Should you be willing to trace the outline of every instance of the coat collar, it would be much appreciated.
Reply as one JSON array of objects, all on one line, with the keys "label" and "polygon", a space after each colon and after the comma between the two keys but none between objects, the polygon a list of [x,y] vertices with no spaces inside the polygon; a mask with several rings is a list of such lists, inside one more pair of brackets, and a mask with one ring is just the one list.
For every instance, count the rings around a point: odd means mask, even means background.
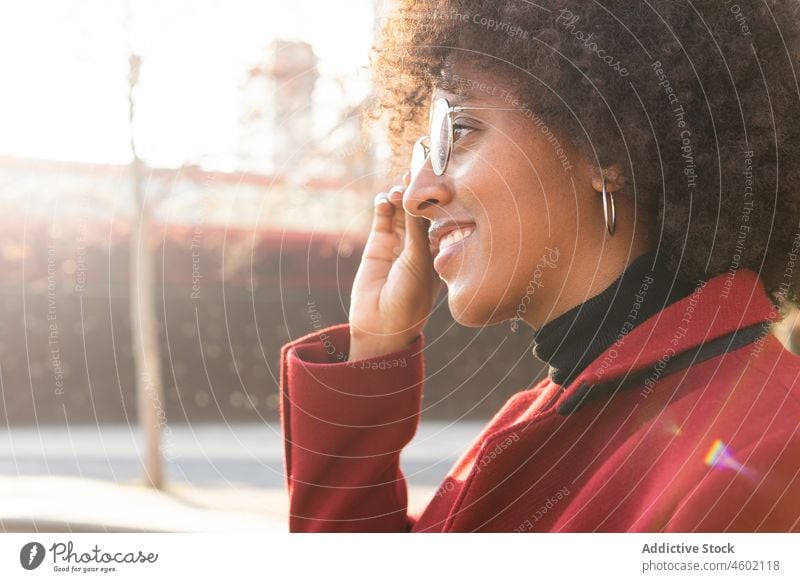
[{"label": "coat collar", "polygon": [[582,373],[566,386],[556,405],[559,414],[570,414],[592,399],[632,384],[640,385],[650,377],[655,380],[726,351],[730,351],[751,343],[770,331],[768,326],[780,316],[767,295],[762,281],[754,271],[742,269],[732,273],[721,274],[698,284],[693,293],[674,303],[634,328],[626,335],[622,335],[586,368]]}]

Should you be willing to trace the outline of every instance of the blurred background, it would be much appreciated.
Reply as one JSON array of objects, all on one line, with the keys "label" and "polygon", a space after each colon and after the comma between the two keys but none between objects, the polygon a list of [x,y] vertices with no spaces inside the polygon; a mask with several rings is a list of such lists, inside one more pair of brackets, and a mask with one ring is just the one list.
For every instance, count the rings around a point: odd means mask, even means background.
[{"label": "blurred background", "polygon": [[[347,319],[350,287],[370,225],[373,195],[398,181],[388,170],[389,151],[379,122],[365,131],[362,119],[372,100],[368,55],[384,5],[380,0],[261,2],[253,0],[37,0],[3,3],[0,12],[0,158],[0,396],[0,523],[5,531],[170,531],[286,527],[286,506],[278,408],[278,354],[284,342]],[[421,428],[403,457],[413,507],[423,507],[455,459],[511,393],[531,385],[543,374],[527,334],[505,327],[474,331],[454,325],[444,299],[426,329],[428,371]]]}]

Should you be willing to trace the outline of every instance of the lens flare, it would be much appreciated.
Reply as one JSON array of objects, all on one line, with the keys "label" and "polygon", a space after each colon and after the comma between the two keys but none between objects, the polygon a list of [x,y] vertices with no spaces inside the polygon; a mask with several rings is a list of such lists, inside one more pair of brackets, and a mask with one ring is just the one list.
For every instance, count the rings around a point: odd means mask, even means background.
[{"label": "lens flare", "polygon": [[751,476],[751,471],[736,460],[732,453],[721,439],[716,439],[712,444],[704,459],[705,465],[712,468],[721,469],[730,469],[746,476]]}]

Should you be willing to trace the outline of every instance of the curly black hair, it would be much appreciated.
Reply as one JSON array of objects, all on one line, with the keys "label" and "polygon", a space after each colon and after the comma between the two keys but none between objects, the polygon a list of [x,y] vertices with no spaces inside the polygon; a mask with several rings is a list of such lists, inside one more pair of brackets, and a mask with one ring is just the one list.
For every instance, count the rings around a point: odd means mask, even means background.
[{"label": "curly black hair", "polygon": [[398,159],[406,159],[411,144],[426,122],[432,91],[437,87],[450,90],[453,80],[445,73],[455,61],[506,73],[526,103],[533,103],[536,114],[602,168],[618,163],[629,179],[636,201],[656,218],[660,249],[675,274],[693,282],[745,268],[759,273],[777,307],[800,306],[800,197],[794,191],[800,184],[800,96],[796,66],[800,49],[800,0],[581,0],[398,0],[384,20],[372,56],[378,99],[377,114],[388,113],[390,133]]}]

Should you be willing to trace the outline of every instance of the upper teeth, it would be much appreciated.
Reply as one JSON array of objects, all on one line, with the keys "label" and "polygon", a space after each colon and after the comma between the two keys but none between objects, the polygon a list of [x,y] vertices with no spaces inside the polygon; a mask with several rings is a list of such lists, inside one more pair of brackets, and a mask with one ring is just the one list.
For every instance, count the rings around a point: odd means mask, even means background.
[{"label": "upper teeth", "polygon": [[474,228],[461,228],[453,231],[442,237],[439,244],[439,251],[441,252],[450,246],[457,243],[471,235],[474,231]]}]

